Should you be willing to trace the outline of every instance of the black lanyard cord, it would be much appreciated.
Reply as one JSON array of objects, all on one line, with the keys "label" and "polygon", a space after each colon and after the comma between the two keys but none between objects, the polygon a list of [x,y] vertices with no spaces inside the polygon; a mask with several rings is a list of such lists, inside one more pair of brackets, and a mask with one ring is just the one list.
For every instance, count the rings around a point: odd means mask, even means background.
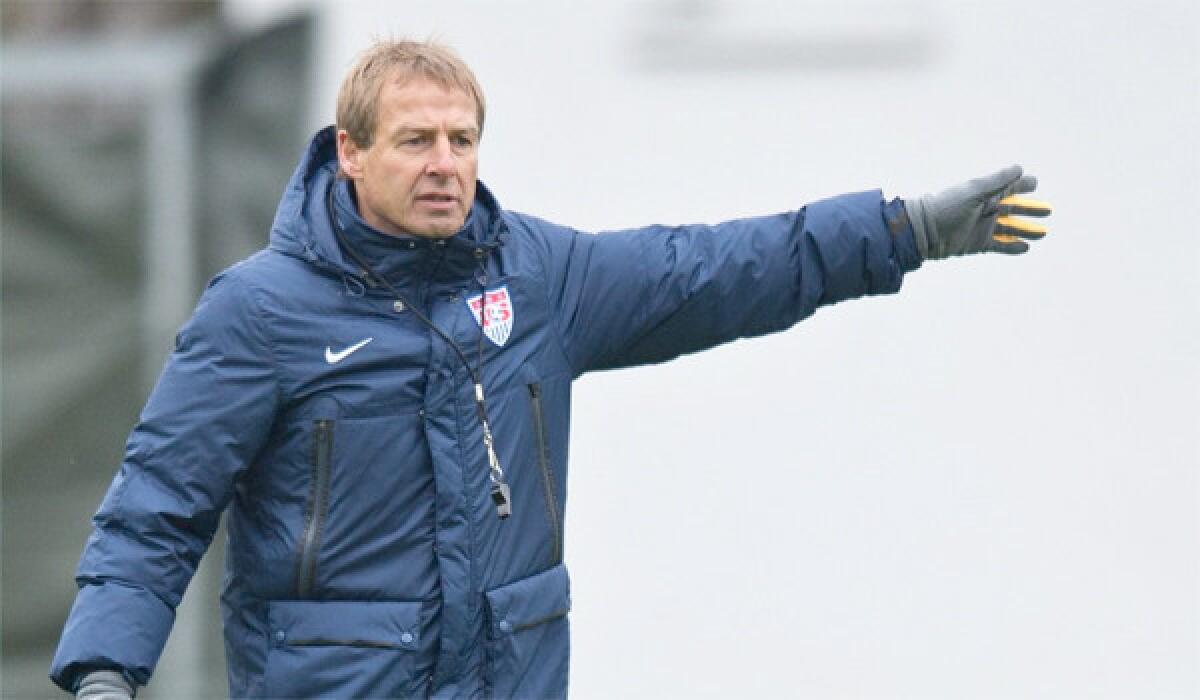
[{"label": "black lanyard cord", "polygon": [[349,255],[369,279],[382,286],[423,324],[436,334],[455,352],[472,380],[476,410],[482,427],[483,441],[489,464],[489,477],[492,483],[491,496],[496,506],[498,516],[503,519],[511,515],[511,501],[510,490],[496,451],[488,417],[482,381],[483,367],[483,345],[484,325],[487,321],[486,311],[487,291],[486,286],[487,278],[483,260],[483,249],[476,247],[475,254],[480,270],[478,280],[481,285],[480,308],[480,331],[477,351],[477,367],[472,368],[466,354],[458,344],[419,309],[408,301],[393,285],[375,271],[350,244],[337,220],[333,205],[333,183],[326,192],[326,206],[333,233],[343,251]]}]

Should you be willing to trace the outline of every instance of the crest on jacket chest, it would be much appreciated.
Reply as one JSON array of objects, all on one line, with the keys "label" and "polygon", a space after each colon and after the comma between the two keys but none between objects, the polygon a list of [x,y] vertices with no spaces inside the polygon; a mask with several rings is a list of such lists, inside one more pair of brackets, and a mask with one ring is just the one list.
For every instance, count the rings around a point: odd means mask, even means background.
[{"label": "crest on jacket chest", "polygon": [[515,317],[515,309],[507,285],[494,289],[486,290],[482,293],[469,297],[465,300],[476,322],[481,325],[484,333],[496,346],[504,346],[511,334]]}]

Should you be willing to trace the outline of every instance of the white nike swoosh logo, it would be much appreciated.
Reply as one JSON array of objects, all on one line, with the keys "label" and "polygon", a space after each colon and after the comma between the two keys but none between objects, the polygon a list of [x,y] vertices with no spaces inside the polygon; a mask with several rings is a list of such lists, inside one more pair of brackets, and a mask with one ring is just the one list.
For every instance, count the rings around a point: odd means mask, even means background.
[{"label": "white nike swoosh logo", "polygon": [[336,364],[372,341],[374,337],[369,337],[345,349],[335,353],[328,345],[325,350],[325,359],[328,364]]}]

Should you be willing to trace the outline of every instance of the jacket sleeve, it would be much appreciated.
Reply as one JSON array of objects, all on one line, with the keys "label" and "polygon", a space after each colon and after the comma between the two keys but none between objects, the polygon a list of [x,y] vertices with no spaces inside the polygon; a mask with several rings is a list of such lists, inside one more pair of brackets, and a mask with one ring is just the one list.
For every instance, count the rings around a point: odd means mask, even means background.
[{"label": "jacket sleeve", "polygon": [[898,292],[904,273],[922,264],[901,200],[885,203],[879,191],[843,195],[814,203],[798,211],[709,225],[653,227],[601,234],[551,232],[547,281],[551,305],[557,309],[563,348],[575,373],[660,362],[736,339],[782,330],[812,314],[817,307],[869,294]]},{"label": "jacket sleeve", "polygon": [[277,402],[277,376],[253,291],[231,272],[212,281],[192,317],[176,337],[176,346],[127,443],[124,460],[97,513],[77,570],[78,593],[55,654],[50,678],[72,693],[81,671],[97,668],[119,668],[135,683],[146,684],[163,648],[182,595],[218,525],[220,516],[231,496],[234,480],[253,460],[271,426]]}]

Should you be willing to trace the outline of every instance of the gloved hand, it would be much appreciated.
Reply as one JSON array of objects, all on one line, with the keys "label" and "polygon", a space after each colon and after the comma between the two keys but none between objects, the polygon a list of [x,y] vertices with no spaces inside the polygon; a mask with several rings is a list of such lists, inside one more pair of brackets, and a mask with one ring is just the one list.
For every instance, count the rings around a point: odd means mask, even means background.
[{"label": "gloved hand", "polygon": [[1028,193],[1036,190],[1037,178],[1031,175],[1024,175],[1021,166],[1015,165],[984,177],[977,178],[934,195],[904,200],[905,207],[914,229],[918,249],[924,259],[939,259],[951,256],[992,251],[1011,254],[1023,253],[1030,247],[1024,239],[1038,240],[1047,233],[1044,226],[1013,217],[1013,215],[1046,216],[1052,212],[1049,204],[1011,195]]},{"label": "gloved hand", "polygon": [[81,681],[76,694],[76,700],[131,700],[134,696],[134,690],[122,673],[115,671],[101,670],[88,673]]}]

